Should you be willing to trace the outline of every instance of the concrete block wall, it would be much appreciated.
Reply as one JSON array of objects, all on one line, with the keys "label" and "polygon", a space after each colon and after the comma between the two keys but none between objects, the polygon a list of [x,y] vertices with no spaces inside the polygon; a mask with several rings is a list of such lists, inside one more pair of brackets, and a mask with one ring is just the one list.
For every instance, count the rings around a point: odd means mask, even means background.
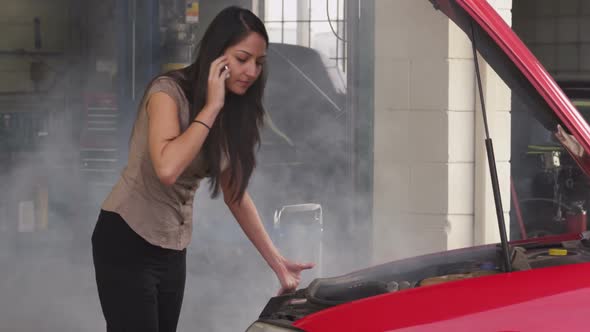
[{"label": "concrete block wall", "polygon": [[[474,69],[471,45],[466,35],[440,12],[435,11],[428,1],[399,0],[395,1],[376,1],[375,52],[374,212],[373,257],[375,263],[443,250],[472,246],[476,239],[475,203],[477,186],[476,165],[481,162],[476,159],[476,141],[483,141],[483,137],[476,138],[476,123],[482,118],[476,118]],[[501,89],[500,83],[490,73],[485,84],[493,102],[508,100],[508,107],[492,105],[492,109],[509,110],[509,92]],[[496,137],[510,133],[510,121],[506,122],[505,112],[490,112]],[[502,161],[508,166],[510,143],[509,137],[495,141]],[[508,8],[508,12],[503,12],[503,17],[510,18],[509,1],[498,1],[497,6]],[[496,219],[480,218],[484,230]],[[503,190],[509,188],[509,183],[502,183]],[[502,164],[503,169],[511,169]]]},{"label": "concrete block wall", "polygon": [[546,0],[520,0],[514,2],[514,16],[519,19],[515,20],[514,29],[547,69],[558,78],[590,78],[590,1],[584,0],[562,0],[558,1]]}]

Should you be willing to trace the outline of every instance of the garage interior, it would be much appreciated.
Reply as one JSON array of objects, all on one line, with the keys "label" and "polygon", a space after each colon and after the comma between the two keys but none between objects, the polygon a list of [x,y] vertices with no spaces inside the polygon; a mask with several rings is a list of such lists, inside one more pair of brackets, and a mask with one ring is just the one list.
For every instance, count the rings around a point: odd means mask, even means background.
[{"label": "garage interior", "polygon": [[[196,45],[209,21],[225,6],[238,5],[252,10],[264,19],[271,38],[265,107],[269,115],[259,155],[259,164],[250,189],[269,233],[278,246],[297,259],[321,261],[321,267],[304,275],[303,285],[318,276],[330,276],[399,258],[497,241],[495,217],[484,187],[490,181],[478,167],[481,153],[473,74],[465,37],[458,36],[450,23],[426,1],[404,0],[51,0],[3,0],[0,16],[0,181],[0,331],[95,331],[105,329],[96,292],[90,252],[90,237],[100,206],[125,164],[130,130],[146,83],[157,74],[191,63]],[[195,199],[195,229],[188,253],[187,287],[178,331],[241,331],[257,317],[266,301],[275,294],[279,284],[234,221],[221,200],[211,200],[204,185]],[[492,3],[563,88],[590,84],[590,4],[590,0],[496,0]],[[528,165],[521,158],[530,144],[545,144],[527,118],[514,112],[510,106],[497,106],[495,128],[501,174],[507,180]],[[510,181],[501,183],[511,240],[521,237],[510,193]],[[304,204],[309,208],[304,214],[284,213],[279,223],[276,215],[283,207]],[[489,72],[486,91],[504,96],[497,78]],[[534,192],[528,190],[531,178],[514,183],[522,199]],[[318,221],[301,228],[284,226],[297,218]],[[590,94],[579,97],[579,110],[590,112]],[[447,141],[433,143],[422,138],[434,133],[446,135]],[[539,189],[553,195],[553,182]],[[435,93],[421,92],[422,87],[438,87]],[[454,182],[468,173],[470,183]],[[451,82],[466,83],[454,92]],[[443,62],[445,71],[432,69]]]}]

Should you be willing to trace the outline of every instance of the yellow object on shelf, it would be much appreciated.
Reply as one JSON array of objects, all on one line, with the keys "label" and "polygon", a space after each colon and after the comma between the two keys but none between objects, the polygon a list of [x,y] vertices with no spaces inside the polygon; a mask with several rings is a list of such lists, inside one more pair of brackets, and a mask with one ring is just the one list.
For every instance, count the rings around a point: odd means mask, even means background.
[{"label": "yellow object on shelf", "polygon": [[553,249],[549,249],[549,255],[552,256],[566,256],[568,252],[567,253],[567,249],[561,249],[551,248]]},{"label": "yellow object on shelf", "polygon": [[576,106],[583,107],[590,107],[590,100],[575,100],[571,102]]}]

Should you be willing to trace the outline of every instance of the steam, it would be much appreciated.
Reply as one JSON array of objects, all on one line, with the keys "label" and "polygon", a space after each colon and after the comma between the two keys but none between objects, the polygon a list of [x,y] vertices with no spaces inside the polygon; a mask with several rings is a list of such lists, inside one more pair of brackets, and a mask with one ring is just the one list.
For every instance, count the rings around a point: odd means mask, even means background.
[{"label": "steam", "polygon": [[[104,331],[105,327],[97,293],[91,255],[90,237],[102,202],[111,188],[87,185],[80,170],[80,153],[79,132],[84,124],[81,113],[71,112],[73,108],[83,110],[81,96],[67,96],[64,103],[56,106],[54,99],[33,94],[28,98],[22,97],[15,103],[22,106],[42,102],[39,112],[48,116],[44,123],[28,133],[10,127],[10,136],[33,138],[37,143],[28,148],[26,141],[19,141],[15,152],[1,156],[10,159],[0,166],[0,292],[0,330],[15,331]],[[290,75],[296,76],[295,86],[282,83],[280,75],[267,89],[265,104],[273,122],[264,131],[258,166],[249,189],[267,229],[279,247],[278,231],[273,228],[273,213],[285,204],[320,203],[324,212],[322,276],[332,276],[370,265],[355,253],[356,230],[350,227],[352,199],[348,192],[350,180],[346,164],[347,152],[344,94],[342,82],[331,87],[317,78],[320,74],[306,63],[291,62],[288,66],[271,67],[271,75],[279,75],[281,70],[291,70]],[[194,222],[193,240],[187,254],[187,282],[178,331],[242,331],[257,318],[269,298],[277,293],[280,285],[274,274],[244,235],[221,199],[210,200],[205,180],[197,193],[194,205]],[[86,79],[88,85],[99,85],[112,79],[114,67],[99,60],[97,67],[106,67],[106,72]],[[318,246],[315,228],[297,244],[303,249]],[[73,77],[85,77],[86,72],[73,73],[80,68],[71,63],[61,66]],[[305,287],[318,274],[314,271],[304,272],[301,287]],[[94,46],[106,57],[110,52],[103,49],[110,40],[100,39]],[[106,5],[104,18],[117,16],[115,5]],[[56,91],[67,91],[67,82],[63,81],[52,87]],[[10,122],[12,126],[20,115],[12,115],[11,119],[0,118],[3,124]],[[136,109],[121,107],[121,114],[135,114]],[[288,259],[297,252],[282,252]],[[128,128],[132,124],[124,123],[121,127]],[[11,97],[0,96],[2,102]],[[322,59],[314,65],[323,65]],[[333,72],[325,75],[335,77]]]}]

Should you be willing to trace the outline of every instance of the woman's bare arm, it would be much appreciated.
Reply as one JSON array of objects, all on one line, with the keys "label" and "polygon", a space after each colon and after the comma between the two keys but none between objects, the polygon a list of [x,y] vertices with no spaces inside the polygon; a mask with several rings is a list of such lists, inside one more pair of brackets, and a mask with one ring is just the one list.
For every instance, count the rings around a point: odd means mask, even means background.
[{"label": "woman's bare arm", "polygon": [[[157,175],[161,182],[167,185],[173,184],[179,176],[201,150],[209,130],[203,125],[192,121],[186,131],[181,134],[179,119],[178,115],[179,109],[172,97],[163,92],[157,92],[150,97],[147,108],[148,118],[148,140],[150,157]],[[206,106],[195,119],[212,125],[220,109]]]},{"label": "woman's bare arm", "polygon": [[178,106],[171,96],[162,92],[154,93],[149,99],[147,104],[148,122],[148,141],[150,157],[157,175],[161,182],[167,185],[172,185],[201,150],[208,133],[224,104],[225,96],[225,81],[229,75],[229,70],[225,66],[227,62],[227,56],[221,56],[211,63],[208,80],[207,97],[206,104],[189,126],[185,132],[181,133],[178,114],[179,110]]},{"label": "woman's bare arm", "polygon": [[288,260],[282,256],[272,242],[262,223],[254,203],[246,191],[241,201],[233,201],[233,192],[229,185],[229,171],[225,170],[222,174],[221,185],[224,197],[224,201],[234,216],[236,220],[246,235],[277,276],[281,285],[279,294],[295,290],[298,286],[300,281],[300,275],[303,270],[313,268],[314,263],[296,263]]}]

